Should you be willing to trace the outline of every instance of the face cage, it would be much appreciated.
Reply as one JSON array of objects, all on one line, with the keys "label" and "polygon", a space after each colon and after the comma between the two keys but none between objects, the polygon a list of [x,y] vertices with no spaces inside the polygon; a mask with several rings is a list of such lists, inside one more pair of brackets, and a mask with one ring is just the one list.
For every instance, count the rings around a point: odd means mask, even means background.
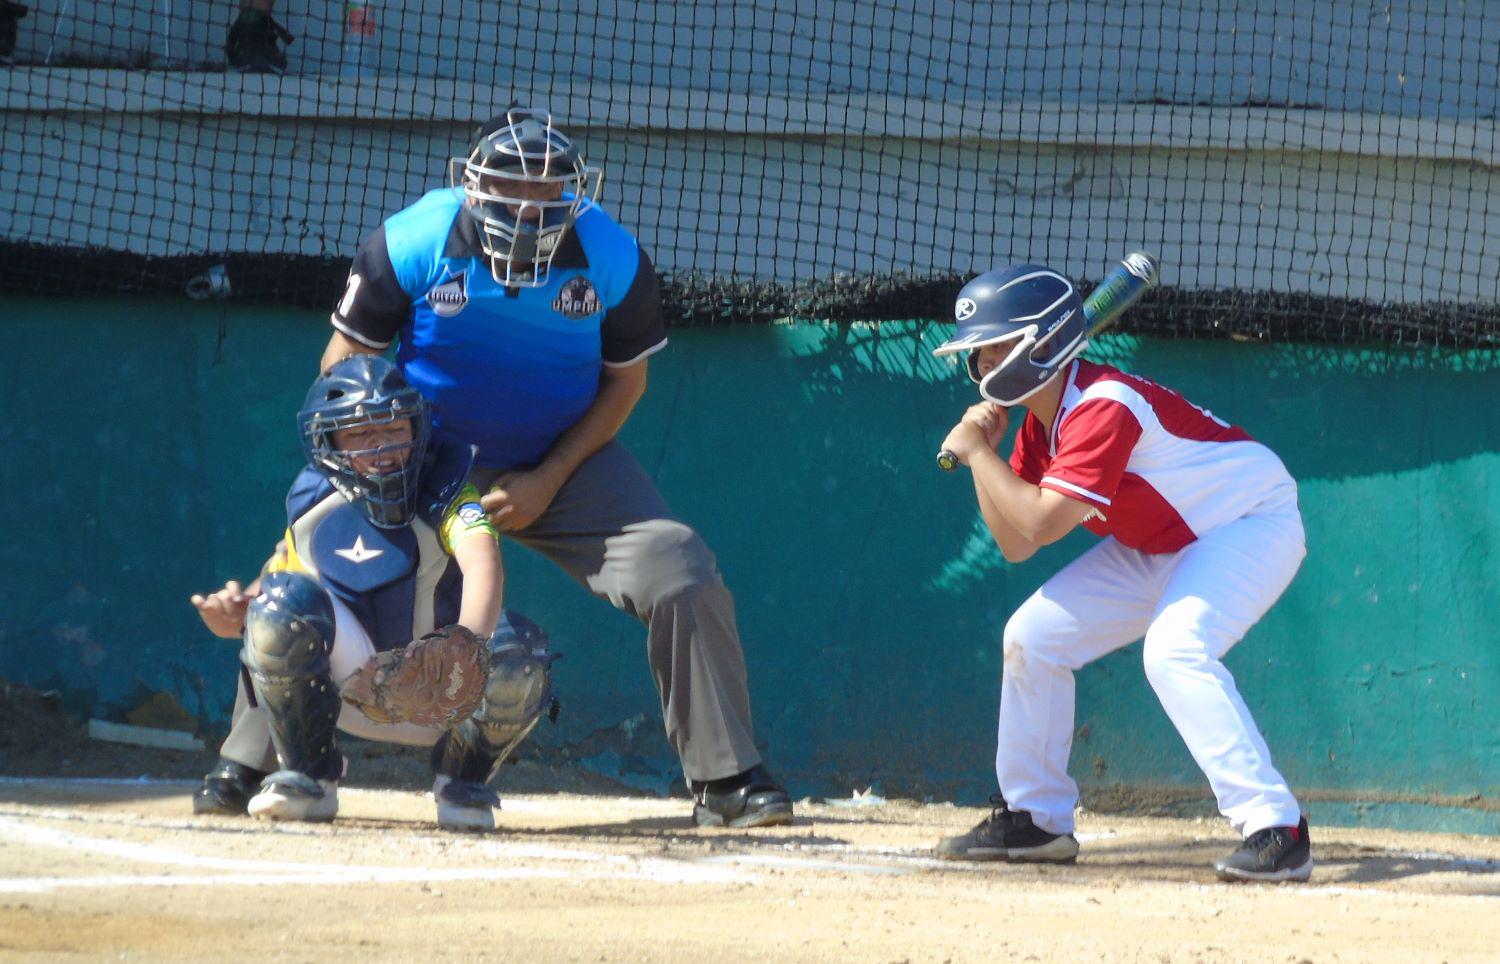
[{"label": "face cage", "polygon": [[[1036,353],[1046,349],[1051,341],[1060,334],[1071,319],[1071,312],[1058,321],[1046,335],[1038,339],[1038,327],[1034,324],[1020,330],[1021,337],[1010,353],[986,375],[981,378],[978,369],[979,346],[970,350],[966,360],[966,368],[971,379],[978,384],[981,397],[1007,407],[1018,404],[1037,392],[1061,371],[1063,367],[1088,346],[1087,331],[1081,329],[1074,339],[1046,360],[1037,360]],[[1014,332],[1005,338],[1014,337]]]},{"label": "face cage", "polygon": [[[582,164],[564,174],[530,176],[511,168],[500,169],[487,166],[471,155],[468,159],[450,159],[450,182],[463,190],[472,214],[479,227],[481,249],[489,261],[494,280],[508,287],[541,287],[547,284],[551,264],[574,220],[594,206],[602,185],[602,170]],[[531,184],[560,184],[562,196],[554,200],[539,200],[483,190],[481,177]],[[535,212],[535,221],[523,216]]]},{"label": "face cage", "polygon": [[[351,418],[313,419],[306,430],[314,441],[311,447],[314,467],[377,527],[391,529],[404,527],[414,518],[419,491],[419,480],[430,433],[430,425],[425,408],[412,412],[392,412],[382,417],[365,414]],[[413,437],[410,442],[395,443],[362,450],[344,450],[332,448],[331,437],[333,430],[391,421],[398,417],[411,418],[413,425]],[[356,458],[374,458],[406,449],[410,453],[400,470],[379,475],[362,473],[354,468]]]}]

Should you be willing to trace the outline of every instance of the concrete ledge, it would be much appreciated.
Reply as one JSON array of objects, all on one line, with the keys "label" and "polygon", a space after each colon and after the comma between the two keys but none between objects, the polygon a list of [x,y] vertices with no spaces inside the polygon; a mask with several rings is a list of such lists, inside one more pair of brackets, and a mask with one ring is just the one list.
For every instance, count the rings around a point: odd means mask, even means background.
[{"label": "concrete ledge", "polygon": [[[549,102],[559,116],[584,120],[575,129],[622,128],[782,138],[850,137],[948,143],[1022,142],[1047,145],[1244,152],[1315,152],[1362,156],[1457,161],[1500,167],[1495,120],[1432,119],[1298,108],[1077,103],[946,102],[868,94],[838,94],[816,97],[595,83],[554,87]],[[488,111],[495,94],[491,85],[395,74],[357,78],[334,75],[270,76],[231,73],[42,68],[0,71],[0,112],[229,115],[250,117],[466,124]]]},{"label": "concrete ledge", "polygon": [[180,731],[118,723],[91,718],[88,722],[88,736],[95,741],[174,750],[201,751],[205,748],[203,742],[191,734]]}]

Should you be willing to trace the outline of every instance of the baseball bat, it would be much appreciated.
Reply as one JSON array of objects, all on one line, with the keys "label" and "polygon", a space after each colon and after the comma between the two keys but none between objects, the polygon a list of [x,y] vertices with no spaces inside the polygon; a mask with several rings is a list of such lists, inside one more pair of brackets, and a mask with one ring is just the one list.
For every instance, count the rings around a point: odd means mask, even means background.
[{"label": "baseball bat", "polygon": [[[1144,295],[1146,291],[1158,283],[1159,263],[1155,257],[1143,251],[1136,251],[1127,255],[1101,282],[1083,303],[1082,310],[1088,327],[1085,338],[1091,340],[1115,321]],[[961,463],[951,451],[943,450],[938,453],[937,464],[944,471],[953,472]]]}]

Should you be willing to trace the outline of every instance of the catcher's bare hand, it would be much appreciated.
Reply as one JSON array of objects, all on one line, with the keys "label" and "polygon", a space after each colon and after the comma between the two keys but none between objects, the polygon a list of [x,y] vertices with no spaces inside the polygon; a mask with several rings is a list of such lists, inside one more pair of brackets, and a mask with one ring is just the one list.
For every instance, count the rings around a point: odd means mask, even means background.
[{"label": "catcher's bare hand", "polygon": [[465,627],[455,624],[428,634],[400,649],[376,653],[342,685],[341,697],[377,723],[409,722],[420,726],[448,728],[473,713],[482,700],[488,673],[488,650],[486,644]]},{"label": "catcher's bare hand", "polygon": [[209,595],[195,594],[190,597],[190,602],[194,605],[207,628],[217,636],[224,638],[237,638],[242,635],[248,606],[251,600],[237,581],[229,580],[223,588]]}]

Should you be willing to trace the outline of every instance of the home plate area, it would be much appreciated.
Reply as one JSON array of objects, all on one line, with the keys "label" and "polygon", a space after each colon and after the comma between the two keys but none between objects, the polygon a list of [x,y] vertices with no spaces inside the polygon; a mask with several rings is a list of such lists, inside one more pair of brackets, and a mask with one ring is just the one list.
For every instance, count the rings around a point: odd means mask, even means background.
[{"label": "home plate area", "polygon": [[452,835],[435,829],[430,794],[341,787],[339,818],[331,824],[261,823],[245,818],[191,816],[191,781],[0,779],[0,949],[23,958],[118,955],[156,959],[307,958],[313,946],[322,959],[427,957],[480,960],[523,952],[548,960],[659,960],[730,954],[805,960],[989,960],[1012,957],[1058,960],[1244,960],[1246,935],[1255,934],[1257,958],[1272,960],[1482,960],[1500,937],[1500,841],[1487,837],[1314,827],[1315,873],[1311,885],[1233,885],[1216,882],[1210,865],[1236,844],[1221,820],[1079,815],[1079,863],[1064,867],[933,860],[931,844],[984,818],[986,809],[897,800],[800,801],[792,826],[754,830],[694,830],[686,800],[553,794],[507,795],[491,835]]}]

